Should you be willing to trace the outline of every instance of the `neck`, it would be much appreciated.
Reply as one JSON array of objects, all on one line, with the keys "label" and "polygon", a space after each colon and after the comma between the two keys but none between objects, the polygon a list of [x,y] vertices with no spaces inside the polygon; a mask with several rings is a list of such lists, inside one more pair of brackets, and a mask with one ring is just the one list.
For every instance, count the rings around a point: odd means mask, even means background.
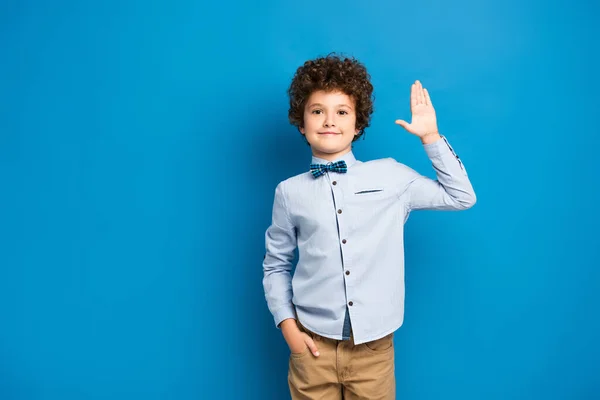
[{"label": "neck", "polygon": [[313,149],[312,152],[314,157],[320,158],[329,161],[334,161],[343,156],[351,151],[351,147],[349,147],[339,152],[333,153],[326,153]]}]

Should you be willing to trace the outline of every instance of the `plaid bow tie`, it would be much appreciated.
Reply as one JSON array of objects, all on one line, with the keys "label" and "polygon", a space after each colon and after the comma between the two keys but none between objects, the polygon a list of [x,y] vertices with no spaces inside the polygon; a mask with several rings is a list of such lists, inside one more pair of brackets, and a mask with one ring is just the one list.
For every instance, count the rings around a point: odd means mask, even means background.
[{"label": "plaid bow tie", "polygon": [[311,164],[310,167],[311,172],[315,178],[316,178],[326,173],[326,171],[330,171],[342,173],[347,173],[347,167],[346,162],[342,160],[334,163],[326,164]]}]

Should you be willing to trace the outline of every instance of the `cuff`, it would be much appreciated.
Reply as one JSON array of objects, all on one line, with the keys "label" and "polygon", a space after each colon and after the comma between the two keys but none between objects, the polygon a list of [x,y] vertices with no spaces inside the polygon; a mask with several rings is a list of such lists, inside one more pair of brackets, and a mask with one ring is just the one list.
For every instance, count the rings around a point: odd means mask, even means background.
[{"label": "cuff", "polygon": [[296,319],[296,313],[294,307],[291,305],[283,307],[282,307],[273,313],[273,315],[276,326],[279,330],[281,322],[288,318]]},{"label": "cuff", "polygon": [[450,146],[445,136],[440,136],[442,138],[432,143],[427,144],[423,145],[424,148],[429,158],[433,158],[438,157],[450,151],[452,151]]}]

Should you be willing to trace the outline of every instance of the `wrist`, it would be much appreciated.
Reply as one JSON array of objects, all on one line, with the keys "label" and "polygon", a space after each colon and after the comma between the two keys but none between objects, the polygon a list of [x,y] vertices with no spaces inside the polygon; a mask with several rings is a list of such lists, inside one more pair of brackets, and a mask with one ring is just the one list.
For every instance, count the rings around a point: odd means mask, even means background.
[{"label": "wrist", "polygon": [[420,137],[421,141],[424,145],[433,143],[442,138],[438,131],[434,132],[428,133]]},{"label": "wrist", "polygon": [[285,332],[288,332],[295,329],[299,331],[296,320],[293,318],[290,318],[286,319],[280,323],[280,329]]}]

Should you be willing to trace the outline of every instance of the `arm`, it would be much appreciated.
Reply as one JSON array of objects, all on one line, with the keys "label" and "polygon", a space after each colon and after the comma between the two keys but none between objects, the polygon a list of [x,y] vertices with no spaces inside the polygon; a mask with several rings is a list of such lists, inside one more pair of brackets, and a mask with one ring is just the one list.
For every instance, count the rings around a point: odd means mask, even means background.
[{"label": "arm", "polygon": [[421,82],[417,81],[411,86],[411,104],[412,120],[410,124],[402,120],[396,120],[397,124],[402,126],[409,132],[419,137],[437,175],[437,180],[433,180],[418,173],[403,164],[399,164],[401,171],[407,178],[407,182],[400,192],[400,196],[405,197],[409,210],[426,209],[451,210],[463,210],[471,207],[476,203],[476,198],[473,188],[462,163],[449,144],[445,137],[439,135],[435,112],[428,91],[422,87]]},{"label": "arm", "polygon": [[291,221],[286,207],[283,186],[280,182],[276,189],[272,213],[272,222],[265,234],[265,241],[266,251],[263,263],[263,285],[268,307],[275,320],[275,325],[279,328],[282,321],[291,318],[295,319],[295,312],[292,302],[292,293],[291,274],[293,255],[296,245],[296,231]]},{"label": "arm", "polygon": [[400,196],[404,198],[409,210],[464,210],[473,206],[476,202],[476,196],[463,164],[455,153],[445,137],[439,137],[438,140],[429,143],[423,142],[425,150],[437,175],[437,181],[421,175],[412,169],[402,164],[396,164],[401,168],[400,173],[407,178],[405,186],[400,190]]},{"label": "arm", "polygon": [[283,335],[292,353],[301,353],[307,346],[317,358],[319,353],[316,345],[310,336],[300,330],[295,319],[295,312],[292,300],[292,293],[291,274],[293,254],[297,244],[296,230],[290,218],[286,205],[283,186],[280,182],[276,189],[272,215],[272,222],[265,234],[266,252],[263,264],[264,275],[263,280],[263,285],[269,309],[273,316],[277,327],[281,329]]}]

